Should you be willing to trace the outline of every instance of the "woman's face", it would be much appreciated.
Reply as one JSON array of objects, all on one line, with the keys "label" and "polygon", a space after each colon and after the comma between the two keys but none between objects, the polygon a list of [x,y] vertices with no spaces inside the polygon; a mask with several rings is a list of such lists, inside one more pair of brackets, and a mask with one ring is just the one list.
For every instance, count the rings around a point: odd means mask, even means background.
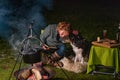
[{"label": "woman's face", "polygon": [[69,32],[65,30],[58,30],[59,35],[61,38],[65,37],[69,35]]}]

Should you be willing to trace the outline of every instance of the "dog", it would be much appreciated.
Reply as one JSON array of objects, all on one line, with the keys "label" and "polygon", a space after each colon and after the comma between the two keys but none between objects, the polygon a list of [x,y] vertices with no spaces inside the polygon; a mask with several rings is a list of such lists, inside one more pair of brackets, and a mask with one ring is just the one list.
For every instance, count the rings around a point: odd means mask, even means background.
[{"label": "dog", "polygon": [[82,63],[80,62],[76,62],[75,64],[73,60],[66,57],[63,58],[59,61],[62,62],[64,65],[61,67],[59,68],[61,68],[68,71],[76,73],[82,73],[86,71],[87,67],[87,62]]},{"label": "dog", "polygon": [[72,34],[70,34],[69,38],[69,42],[72,47],[73,50],[75,54],[74,63],[79,62],[81,62],[83,65],[84,61],[84,58],[88,56],[90,45],[90,44],[82,35],[79,31],[75,30],[75,32],[74,30]]},{"label": "dog", "polygon": [[81,73],[85,71],[86,71],[87,67],[87,60],[88,58],[87,57],[89,56],[88,52],[89,54],[90,44],[85,38],[84,38],[80,32],[76,31],[72,32],[74,33],[71,33],[69,37],[65,38],[65,42],[68,43],[70,43],[72,49],[75,54],[74,56],[72,55],[71,57],[71,55],[63,57],[60,61],[63,63],[63,67],[60,68],[67,70],[68,71],[69,71],[77,73]]}]

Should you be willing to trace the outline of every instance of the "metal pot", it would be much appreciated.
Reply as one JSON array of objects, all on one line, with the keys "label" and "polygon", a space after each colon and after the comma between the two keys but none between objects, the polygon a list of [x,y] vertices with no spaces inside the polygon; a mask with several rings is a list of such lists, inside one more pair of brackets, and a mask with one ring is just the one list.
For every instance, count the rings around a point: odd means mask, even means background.
[{"label": "metal pot", "polygon": [[32,53],[23,55],[23,60],[25,63],[32,64],[38,62],[42,61],[41,60],[41,57],[40,52],[30,52]]}]

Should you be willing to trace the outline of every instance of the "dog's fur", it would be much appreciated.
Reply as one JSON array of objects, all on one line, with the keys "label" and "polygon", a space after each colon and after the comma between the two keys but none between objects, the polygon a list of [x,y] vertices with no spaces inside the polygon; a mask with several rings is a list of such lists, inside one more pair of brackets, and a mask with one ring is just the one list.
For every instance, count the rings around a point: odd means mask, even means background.
[{"label": "dog's fur", "polygon": [[71,71],[76,73],[80,73],[86,71],[87,67],[87,60],[85,60],[86,56],[88,57],[89,50],[90,46],[86,39],[82,36],[80,32],[77,33],[79,34],[71,34],[69,37],[69,39],[68,37],[66,41],[69,42],[72,47],[74,54],[75,52],[75,57],[74,55],[72,59],[67,58],[69,57],[64,57],[64,58],[60,60],[63,64],[63,67],[62,68],[66,70]]},{"label": "dog's fur", "polygon": [[68,71],[70,71],[76,73],[81,73],[85,71],[86,71],[87,67],[87,62],[82,63],[80,62],[73,63],[75,62],[70,59],[65,57],[64,58],[60,60],[64,65],[62,65],[64,66],[60,68],[67,70]]},{"label": "dog's fur", "polygon": [[74,62],[78,62],[76,61],[83,63],[84,61],[84,57],[88,56],[89,51],[89,47],[90,45],[88,41],[82,36],[80,32],[77,32],[77,34],[72,33],[69,38],[70,45],[71,45],[73,50],[75,54],[75,57]]},{"label": "dog's fur", "polygon": [[82,56],[83,50],[84,49],[76,47],[75,45],[71,43],[71,45],[75,54],[74,63],[79,62],[83,63],[84,61],[83,54]]}]

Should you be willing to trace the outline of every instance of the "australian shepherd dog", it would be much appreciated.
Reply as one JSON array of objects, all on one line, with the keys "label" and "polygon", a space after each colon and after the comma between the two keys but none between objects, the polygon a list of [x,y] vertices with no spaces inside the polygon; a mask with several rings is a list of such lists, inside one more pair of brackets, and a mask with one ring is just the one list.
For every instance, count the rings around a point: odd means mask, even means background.
[{"label": "australian shepherd dog", "polygon": [[69,38],[70,44],[71,45],[73,50],[75,54],[74,64],[75,62],[79,62],[83,63],[85,59],[84,58],[88,57],[89,53],[88,55],[90,47],[90,43],[86,40],[87,39],[83,37],[81,33],[76,30],[74,31],[73,32],[70,36]]},{"label": "australian shepherd dog", "polygon": [[76,30],[77,31],[73,31],[72,35],[71,33],[68,39],[67,38],[67,42],[69,42],[72,48],[74,53],[75,53],[75,56],[71,59],[67,58],[69,57],[65,57],[60,61],[64,64],[62,68],[67,70],[70,71],[77,73],[80,73],[86,70],[87,68],[87,61],[89,54],[90,44],[81,34],[81,33]]}]

